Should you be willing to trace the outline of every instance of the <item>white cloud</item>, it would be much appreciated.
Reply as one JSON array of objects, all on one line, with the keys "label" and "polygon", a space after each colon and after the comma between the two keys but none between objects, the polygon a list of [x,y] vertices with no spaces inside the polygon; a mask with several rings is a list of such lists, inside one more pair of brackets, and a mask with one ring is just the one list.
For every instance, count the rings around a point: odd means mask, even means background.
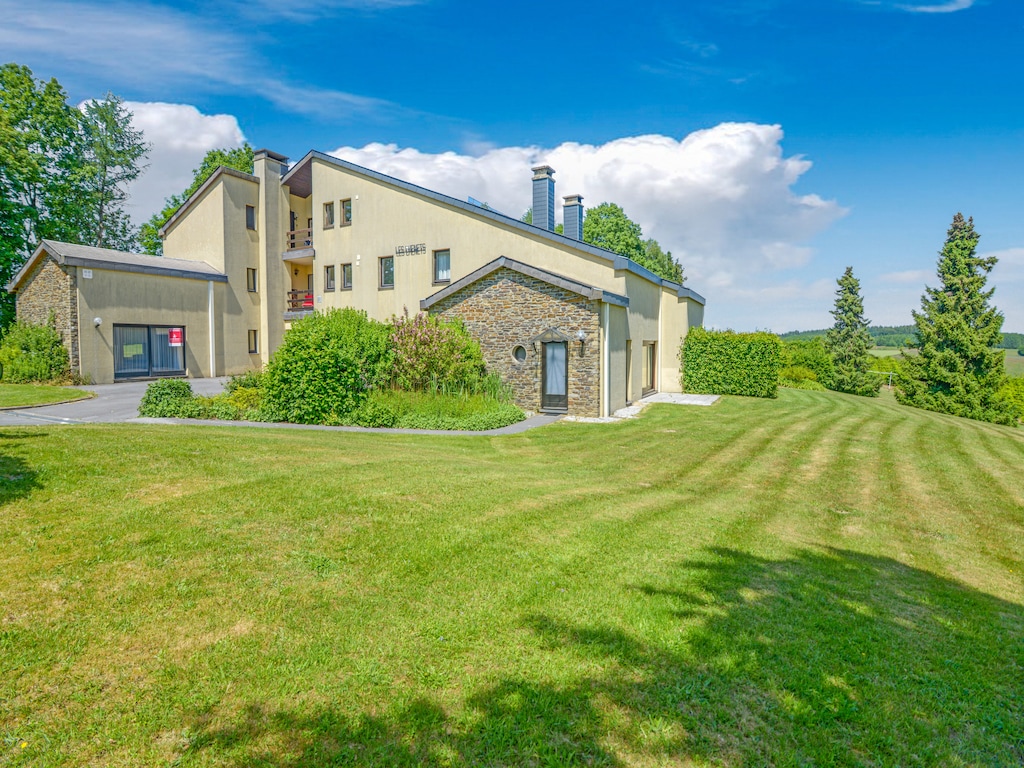
[{"label": "white cloud", "polygon": [[914,13],[949,13],[969,9],[975,4],[976,0],[949,0],[946,2],[930,5],[916,5],[902,4],[895,6],[901,10]]},{"label": "white cloud", "polygon": [[133,127],[142,131],[151,148],[147,161],[148,167],[130,188],[130,214],[137,224],[146,221],[153,213],[162,209],[165,198],[182,192],[192,181],[192,173],[209,150],[217,148],[233,148],[243,145],[245,138],[235,117],[230,115],[204,115],[192,105],[155,102],[127,102],[126,106],[133,114]]},{"label": "white cloud", "polygon": [[582,193],[588,208],[605,201],[617,202],[644,230],[680,259],[695,284],[732,287],[755,275],[803,265],[814,255],[803,243],[846,213],[835,201],[794,193],[792,187],[812,164],[801,157],[784,157],[780,143],[784,134],[779,126],[728,123],[694,133],[680,140],[658,134],[617,139],[602,145],[565,143],[549,150],[536,147],[508,147],[488,150],[476,156],[453,153],[429,154],[391,144],[370,144],[361,148],[341,147],[331,154],[461,199],[472,196],[515,218],[530,205],[530,166],[545,162],[556,169],[557,194]]},{"label": "white cloud", "polygon": [[[0,17],[6,21],[0,28],[0,48],[8,58],[32,62],[42,50],[48,59],[61,62],[98,76],[150,92],[175,88],[221,92],[243,89],[289,112],[322,117],[326,114],[337,122],[402,111],[390,102],[334,90],[317,88],[274,77],[262,77],[253,74],[275,70],[259,57],[250,37],[223,21],[187,13],[165,6],[124,2],[98,3],[43,0],[27,3],[14,0],[0,0]],[[382,5],[371,0],[353,2],[349,6]]]}]

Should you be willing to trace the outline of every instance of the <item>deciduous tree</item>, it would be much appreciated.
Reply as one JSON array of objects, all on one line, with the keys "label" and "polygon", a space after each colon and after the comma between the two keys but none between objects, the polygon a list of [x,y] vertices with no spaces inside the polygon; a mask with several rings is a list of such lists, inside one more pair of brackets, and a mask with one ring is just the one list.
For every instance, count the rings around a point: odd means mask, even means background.
[{"label": "deciduous tree", "polygon": [[143,138],[143,133],[132,128],[132,114],[118,96],[108,93],[105,99],[84,104],[82,124],[83,148],[78,176],[79,184],[84,195],[82,199],[84,219],[82,223],[83,241],[101,247],[132,251],[136,246],[135,230],[125,207],[128,197],[127,185],[138,177],[146,167],[141,164],[149,149]]},{"label": "deciduous tree", "polygon": [[975,253],[980,236],[975,232],[972,219],[956,213],[938,258],[937,273],[940,287],[924,289],[921,312],[914,312],[916,354],[903,360],[896,396],[900,403],[979,420],[1009,424],[1016,422],[1013,410],[998,394],[1006,379],[1003,351],[994,347],[1001,342],[1003,315],[989,303],[995,289],[985,289],[988,275],[997,262],[996,256],[980,257]]},{"label": "deciduous tree", "polygon": [[838,286],[834,308],[831,312],[835,321],[833,327],[826,332],[826,346],[833,361],[833,370],[831,388],[838,391],[865,396],[877,396],[881,385],[881,377],[870,373],[871,357],[868,351],[874,346],[868,330],[869,323],[864,317],[864,310],[859,281],[854,277],[852,267],[847,267],[842,277],[837,280]]}]

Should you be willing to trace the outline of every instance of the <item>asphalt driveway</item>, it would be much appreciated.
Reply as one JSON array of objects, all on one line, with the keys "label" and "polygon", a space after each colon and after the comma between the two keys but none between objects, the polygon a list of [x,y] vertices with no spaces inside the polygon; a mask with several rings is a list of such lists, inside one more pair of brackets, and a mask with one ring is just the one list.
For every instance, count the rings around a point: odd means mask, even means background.
[{"label": "asphalt driveway", "polygon": [[[132,381],[105,385],[94,385],[74,387],[93,393],[95,397],[70,403],[22,409],[0,411],[0,426],[60,423],[105,423],[129,421],[138,418],[138,405],[150,381]],[[227,378],[189,379],[194,393],[205,395],[213,395],[222,391]]]}]

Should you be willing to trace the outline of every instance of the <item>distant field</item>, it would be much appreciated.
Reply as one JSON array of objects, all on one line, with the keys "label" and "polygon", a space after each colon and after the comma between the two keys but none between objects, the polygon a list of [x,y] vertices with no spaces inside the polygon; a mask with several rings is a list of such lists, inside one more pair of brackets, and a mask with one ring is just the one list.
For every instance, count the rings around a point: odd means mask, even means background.
[{"label": "distant field", "polygon": [[440,436],[129,424],[0,428],[0,762],[12,766],[554,766],[1013,766],[1024,758],[1024,486],[1024,432],[898,406],[887,392],[875,399],[784,389],[776,400],[731,397],[710,408],[653,405],[638,419],[616,424],[557,424],[517,436]]},{"label": "distant field", "polygon": [[[1019,377],[1024,376],[1024,356],[1019,355],[1017,350],[1005,350],[1005,363],[1007,374],[1012,377]],[[900,349],[896,347],[874,347],[869,351],[874,357],[885,358],[896,356],[900,354]],[[910,354],[914,354],[914,350],[908,350]]]}]

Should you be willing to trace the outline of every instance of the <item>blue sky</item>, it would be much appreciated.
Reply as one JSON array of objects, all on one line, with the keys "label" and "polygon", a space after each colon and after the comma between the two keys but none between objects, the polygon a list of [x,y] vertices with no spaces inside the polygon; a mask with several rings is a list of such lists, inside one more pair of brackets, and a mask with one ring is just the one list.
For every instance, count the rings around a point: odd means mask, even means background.
[{"label": "blue sky", "polygon": [[836,278],[851,264],[862,283],[869,319],[881,324],[908,323],[926,284],[935,285],[935,260],[954,212],[974,216],[983,251],[1001,258],[991,280],[1009,331],[1024,331],[1024,3],[1014,0],[749,0],[492,4],[457,0],[317,0],[192,3],[1,0],[0,60],[28,64],[39,78],[57,77],[75,102],[113,92],[127,99],[153,147],[149,169],[134,191],[134,215],[144,220],[164,197],[180,190],[206,149],[247,141],[299,158],[310,149],[327,151],[458,197],[474,196],[515,217],[529,205],[529,165],[544,161],[556,168],[557,194],[582,193],[587,205],[613,200],[684,263],[691,287],[706,296],[708,326],[782,331],[829,325]]}]

